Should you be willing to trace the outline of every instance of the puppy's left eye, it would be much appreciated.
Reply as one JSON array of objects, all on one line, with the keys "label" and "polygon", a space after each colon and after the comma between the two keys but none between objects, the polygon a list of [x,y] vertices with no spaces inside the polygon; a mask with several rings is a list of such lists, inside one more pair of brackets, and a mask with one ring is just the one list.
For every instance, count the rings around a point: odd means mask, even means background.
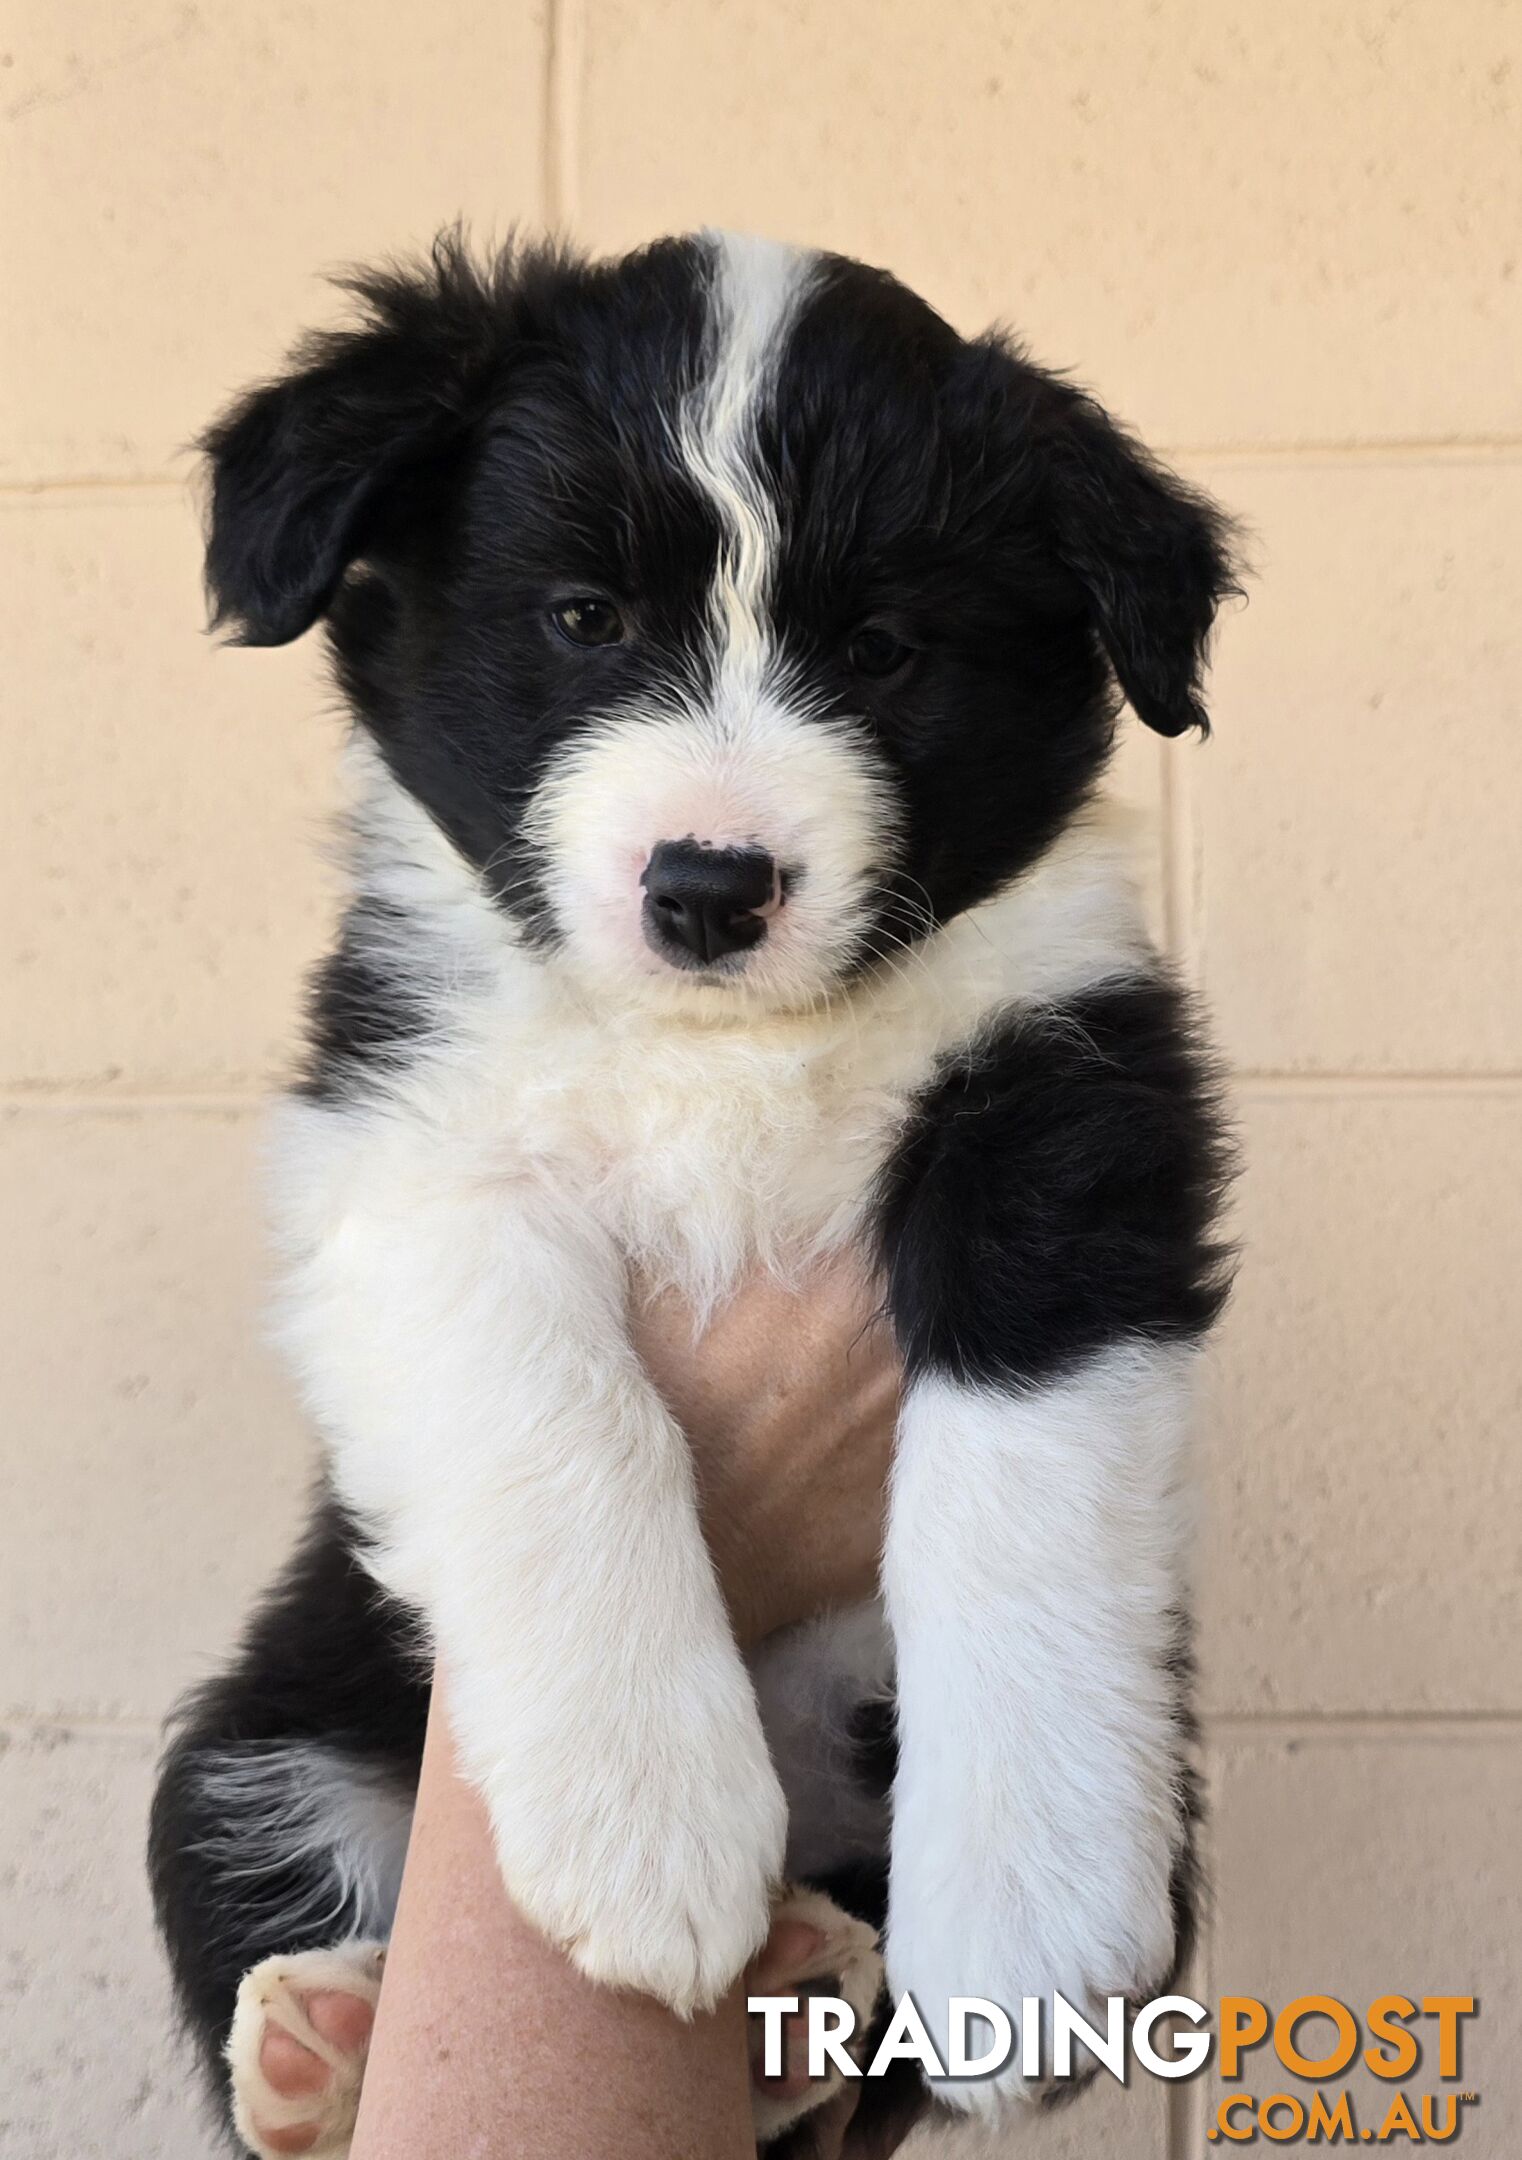
[{"label": "puppy's left eye", "polygon": [[856,631],[847,648],[847,662],[856,674],[873,679],[882,679],[899,672],[913,658],[913,649],[882,628],[869,626]]},{"label": "puppy's left eye", "polygon": [[551,610],[551,619],[559,634],[573,644],[586,647],[604,646],[620,642],[625,634],[622,618],[611,602],[595,595],[581,595],[559,604]]}]

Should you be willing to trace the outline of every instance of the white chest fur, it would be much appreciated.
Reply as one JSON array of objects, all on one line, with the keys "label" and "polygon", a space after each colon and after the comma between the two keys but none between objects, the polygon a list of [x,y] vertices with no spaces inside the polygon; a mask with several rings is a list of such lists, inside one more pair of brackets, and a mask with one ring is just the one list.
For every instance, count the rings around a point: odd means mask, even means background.
[{"label": "white chest fur", "polygon": [[446,1180],[533,1182],[612,1233],[633,1264],[707,1308],[753,1263],[782,1273],[851,1238],[907,1105],[943,1057],[974,1040],[988,1014],[1012,1003],[1053,1001],[1144,961],[1147,946],[1127,868],[1123,814],[1093,811],[1010,890],[955,921],[891,968],[816,1010],[710,1023],[699,1013],[656,1012],[592,997],[552,961],[521,949],[448,846],[403,797],[372,795],[360,820],[362,871],[368,888],[401,908],[415,939],[388,956],[435,1006],[451,986],[439,1038],[388,1085],[381,1108],[322,1109],[287,1104],[277,1154],[277,1199],[282,1220],[300,1244],[332,1231],[359,1179],[373,1202],[378,1180],[404,1196]]}]

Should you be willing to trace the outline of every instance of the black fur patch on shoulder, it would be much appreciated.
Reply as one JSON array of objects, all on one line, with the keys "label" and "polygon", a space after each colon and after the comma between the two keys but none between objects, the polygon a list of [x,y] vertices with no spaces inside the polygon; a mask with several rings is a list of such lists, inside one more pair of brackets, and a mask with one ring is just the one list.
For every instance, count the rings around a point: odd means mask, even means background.
[{"label": "black fur patch on shoulder", "polygon": [[971,1382],[1040,1383],[1092,1353],[1120,1339],[1185,1340],[1199,1335],[1216,1318],[1229,1286],[1229,1253],[1213,1234],[1218,1204],[1231,1167],[1211,1064],[1196,1039],[1187,1000],[1175,983],[1155,975],[1100,984],[1059,1009],[1008,1013],[968,1052],[947,1060],[920,1100],[880,1183],[879,1228],[888,1307],[911,1373],[934,1370]]},{"label": "black fur patch on shoulder", "polygon": [[418,997],[410,995],[382,954],[385,943],[399,943],[405,929],[402,917],[379,901],[363,900],[348,911],[335,950],[318,965],[311,979],[308,998],[306,1054],[295,1091],[310,1100],[333,1105],[361,1092],[366,1078],[396,1067],[430,1027],[430,1017]]}]

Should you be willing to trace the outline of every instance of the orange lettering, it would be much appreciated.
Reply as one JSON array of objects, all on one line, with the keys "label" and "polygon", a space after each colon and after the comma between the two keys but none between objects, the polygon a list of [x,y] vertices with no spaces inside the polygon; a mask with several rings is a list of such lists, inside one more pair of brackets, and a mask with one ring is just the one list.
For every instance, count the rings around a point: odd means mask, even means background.
[{"label": "orange lettering", "polygon": [[1227,2080],[1240,2076],[1239,2061],[1241,2052],[1260,2043],[1268,2032],[1269,2018],[1266,2006],[1260,2001],[1250,1998],[1224,1997],[1221,2002],[1221,2076]]},{"label": "orange lettering", "polygon": [[1312,2143],[1324,2134],[1329,2140],[1334,2132],[1350,2141],[1356,2138],[1349,2096],[1345,2091],[1340,2096],[1335,2110],[1328,2111],[1324,2095],[1320,2093],[1313,2094],[1308,2117],[1309,2138]]},{"label": "orange lettering", "polygon": [[1371,2047],[1365,2050],[1363,2061],[1373,2074],[1387,2080],[1399,2079],[1410,2075],[1418,2063],[1420,2050],[1416,2039],[1399,2021],[1416,2015],[1415,2005],[1410,1999],[1397,1995],[1389,1995],[1377,1999],[1370,2007],[1367,2021],[1370,2032],[1379,2039],[1391,2043],[1391,2049]]},{"label": "orange lettering", "polygon": [[[1457,2096],[1450,2092],[1444,2096],[1424,2095],[1422,2106],[1422,2117],[1425,2136],[1432,2142],[1445,2142],[1455,2135],[1458,2127],[1459,2107]],[[1434,2121],[1434,2111],[1440,2097],[1445,2105],[1445,2121],[1440,2129]]]},{"label": "orange lettering", "polygon": [[1420,2142],[1420,2133],[1404,2096],[1397,2094],[1377,2135],[1380,2141],[1392,2136],[1396,2130],[1404,2131],[1413,2141]]},{"label": "orange lettering", "polygon": [[1474,1997],[1424,1997],[1422,2003],[1423,2013],[1437,2017],[1439,2024],[1439,2074],[1446,2079],[1459,2076],[1459,2019],[1475,2013]]},{"label": "orange lettering", "polygon": [[[1356,2020],[1341,2002],[1328,1996],[1315,1995],[1298,1998],[1281,2011],[1274,2026],[1274,2046],[1281,2063],[1294,2074],[1308,2080],[1318,2080],[1336,2076],[1348,2066],[1357,2050],[1359,2034]],[[1324,2058],[1312,2059],[1301,2054],[1294,2044],[1295,2028],[1301,2021],[1312,2016],[1327,2017],[1337,2027],[1338,2043],[1334,2052]]]},{"label": "orange lettering", "polygon": [[[1252,2115],[1253,2100],[1248,2095],[1235,2095],[1220,2104],[1218,2112],[1218,2124],[1223,2134],[1229,2139],[1239,2142],[1248,2141],[1254,2134]],[[1240,2107],[1246,2107],[1248,2111],[1247,2128],[1234,2127],[1232,2121],[1233,2112]]]},{"label": "orange lettering", "polygon": [[[1259,2127],[1272,2142],[1285,2142],[1298,2137],[1305,2124],[1305,2112],[1303,2104],[1296,2097],[1283,2093],[1271,2096],[1263,2102],[1259,2112]],[[1272,2110],[1277,2109],[1289,2109],[1289,2119],[1276,2125],[1272,2120]]]}]

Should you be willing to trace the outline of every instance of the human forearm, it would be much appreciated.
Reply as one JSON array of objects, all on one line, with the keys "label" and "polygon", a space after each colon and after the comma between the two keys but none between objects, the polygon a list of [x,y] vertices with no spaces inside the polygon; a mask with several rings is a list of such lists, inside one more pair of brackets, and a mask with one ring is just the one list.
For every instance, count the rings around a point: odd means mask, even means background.
[{"label": "human forearm", "polygon": [[484,1806],[457,1774],[447,1724],[436,1692],[404,1885],[350,2160],[515,2160],[552,2153],[576,2160],[750,2160],[754,2152],[739,1990],[712,2012],[685,2023],[646,1997],[599,1987],[585,1978],[516,1911],[500,1884]]}]

